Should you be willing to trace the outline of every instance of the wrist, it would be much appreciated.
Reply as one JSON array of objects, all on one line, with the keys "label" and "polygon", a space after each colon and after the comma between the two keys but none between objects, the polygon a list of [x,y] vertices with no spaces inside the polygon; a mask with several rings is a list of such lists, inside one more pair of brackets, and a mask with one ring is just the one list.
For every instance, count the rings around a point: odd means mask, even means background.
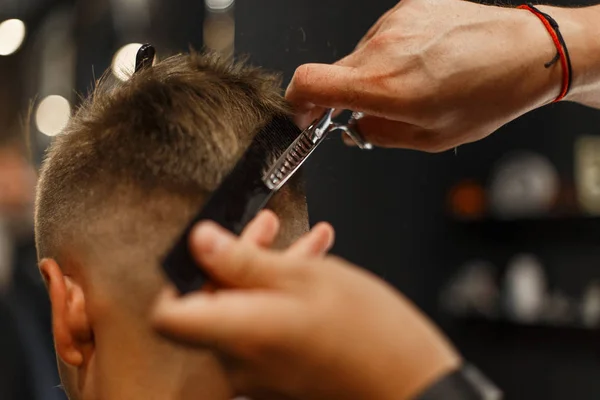
[{"label": "wrist", "polygon": [[502,391],[497,388],[492,382],[475,367],[465,363],[461,368],[446,375],[425,390],[416,400],[463,400],[467,399],[492,400],[501,400],[503,397]]},{"label": "wrist", "polygon": [[[514,55],[514,63],[521,64],[523,69],[519,71],[521,80],[518,89],[521,100],[525,105],[524,111],[529,111],[551,103],[561,94],[564,72],[560,61],[554,63],[548,67],[544,65],[554,59],[557,53],[557,49],[552,37],[540,19],[529,10],[511,8],[506,10],[511,21],[506,23],[507,34],[510,39],[509,45]],[[542,11],[554,17],[553,13],[546,7],[537,7]]]},{"label": "wrist", "polygon": [[378,376],[371,380],[367,391],[354,390],[359,394],[356,399],[365,400],[369,399],[390,400],[418,400],[419,396],[446,376],[458,371],[462,365],[462,359],[456,353],[449,351],[445,354],[438,354],[433,357],[426,355],[418,358],[403,356],[397,363],[389,365],[384,371],[380,370]]},{"label": "wrist", "polygon": [[396,393],[394,399],[414,400],[418,399],[420,395],[445,377],[457,371],[461,368],[462,362],[461,358],[455,354],[447,356],[442,359],[438,359],[434,361],[429,361],[427,367],[412,371],[409,379],[410,385],[406,387],[404,392]]},{"label": "wrist", "polygon": [[572,84],[571,89],[565,100],[577,102],[596,107],[600,106],[600,96],[598,95],[600,87],[600,42],[598,38],[600,34],[600,10],[599,6],[580,8],[566,8],[543,6],[540,9],[553,17],[558,23],[570,55],[572,66]]},{"label": "wrist", "polygon": [[425,390],[443,377],[459,369],[463,363],[462,357],[439,329],[425,318],[420,317],[420,321],[415,319],[414,326],[415,330],[404,332],[406,343],[412,344],[409,348],[404,345],[397,349],[391,348],[385,362],[387,369],[382,366],[378,370],[388,370],[390,375],[381,373],[379,382],[376,386],[381,390],[376,396],[370,396],[370,398],[397,400],[412,400]]}]

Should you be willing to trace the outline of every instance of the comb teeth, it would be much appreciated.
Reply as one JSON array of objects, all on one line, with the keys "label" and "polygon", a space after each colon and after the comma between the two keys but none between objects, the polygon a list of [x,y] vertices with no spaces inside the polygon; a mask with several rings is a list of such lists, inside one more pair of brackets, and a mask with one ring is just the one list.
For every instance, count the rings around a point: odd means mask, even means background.
[{"label": "comb teeth", "polygon": [[253,144],[258,151],[264,152],[264,155],[260,157],[265,160],[266,168],[270,168],[273,162],[279,158],[301,134],[301,130],[286,116],[278,116],[260,130],[253,140]]},{"label": "comb teeth", "polygon": [[275,163],[271,169],[265,175],[264,180],[267,187],[272,190],[277,190],[281,188],[293,174],[302,164],[314,150],[320,142],[320,139],[315,142],[311,139],[312,135],[310,129],[302,132],[300,135]]}]

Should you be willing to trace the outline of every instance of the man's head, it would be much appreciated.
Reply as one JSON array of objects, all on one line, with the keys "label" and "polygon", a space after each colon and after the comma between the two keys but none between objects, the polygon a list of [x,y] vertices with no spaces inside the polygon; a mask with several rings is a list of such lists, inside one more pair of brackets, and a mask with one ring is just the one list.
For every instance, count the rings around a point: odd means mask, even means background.
[{"label": "man's head", "polygon": [[[43,166],[37,192],[35,224],[40,267],[48,284],[53,312],[53,328],[63,383],[72,399],[172,399],[187,398],[227,399],[231,393],[211,355],[179,348],[156,336],[147,322],[147,313],[154,297],[165,281],[160,271],[159,262],[187,222],[235,163],[261,127],[274,117],[288,112],[278,88],[278,81],[259,69],[228,64],[213,57],[193,53],[170,58],[136,74],[127,82],[111,87],[102,83],[75,115],[64,133],[53,142]],[[292,181],[268,205],[282,218],[282,232],[278,242],[283,246],[307,230],[306,201],[300,182]]]}]

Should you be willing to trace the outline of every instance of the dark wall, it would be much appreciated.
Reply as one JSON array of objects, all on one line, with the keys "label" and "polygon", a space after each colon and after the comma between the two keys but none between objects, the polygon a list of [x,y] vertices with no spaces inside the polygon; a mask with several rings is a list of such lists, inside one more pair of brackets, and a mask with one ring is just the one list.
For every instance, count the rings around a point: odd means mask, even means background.
[{"label": "dark wall", "polygon": [[[583,244],[575,233],[581,227],[547,226],[529,226],[528,239],[511,232],[498,236],[498,229],[492,228],[492,235],[479,231],[473,232],[449,218],[444,205],[448,188],[463,176],[485,180],[493,163],[510,149],[533,149],[547,156],[564,177],[573,175],[573,142],[578,135],[599,133],[600,113],[572,104],[559,104],[536,111],[508,125],[491,137],[479,143],[460,147],[457,151],[434,155],[402,150],[376,150],[369,152],[346,148],[338,138],[330,138],[307,163],[309,205],[313,221],[328,220],[337,228],[338,238],[334,252],[379,274],[404,292],[444,327],[468,359],[480,366],[507,391],[507,399],[597,399],[600,393],[597,333],[583,330],[523,327],[497,323],[466,323],[448,319],[440,310],[438,304],[440,288],[466,258],[483,255],[501,263],[518,251],[536,251],[559,280],[576,291],[585,280],[600,276],[595,269],[600,253],[592,232],[600,232],[597,220],[586,226],[590,229]],[[354,45],[383,12],[395,4],[394,0],[347,1],[339,0],[255,0],[236,2],[237,53],[249,53],[255,63],[284,73],[286,83],[298,65],[308,62],[333,62],[351,51]]]}]

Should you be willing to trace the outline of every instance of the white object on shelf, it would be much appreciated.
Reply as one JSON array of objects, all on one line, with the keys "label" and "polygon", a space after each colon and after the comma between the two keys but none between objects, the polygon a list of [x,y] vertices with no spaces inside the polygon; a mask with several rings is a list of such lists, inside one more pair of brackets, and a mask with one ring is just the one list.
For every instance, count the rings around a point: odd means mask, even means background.
[{"label": "white object on shelf", "polygon": [[548,213],[554,204],[558,194],[560,184],[557,172],[554,166],[545,156],[529,151],[517,151],[507,155],[500,160],[495,167],[490,185],[490,206],[492,214],[496,217],[506,219],[538,217]]},{"label": "white object on shelf", "polygon": [[582,299],[581,310],[582,323],[587,327],[594,328],[600,326],[600,282],[592,282],[586,289]]},{"label": "white object on shelf", "polygon": [[468,262],[462,267],[458,271],[441,295],[440,301],[443,308],[452,314],[462,316],[469,315],[474,313],[491,318],[495,316],[497,310],[498,290],[496,283],[496,269],[490,262],[483,260],[474,260]]},{"label": "white object on shelf", "polygon": [[547,277],[541,262],[534,254],[519,254],[510,261],[504,280],[504,303],[508,316],[517,322],[528,324],[538,322],[541,318],[543,314],[547,292]]},{"label": "white object on shelf", "polygon": [[600,137],[591,135],[581,137],[576,141],[575,148],[575,175],[578,201],[584,210],[593,215],[600,215]]}]

